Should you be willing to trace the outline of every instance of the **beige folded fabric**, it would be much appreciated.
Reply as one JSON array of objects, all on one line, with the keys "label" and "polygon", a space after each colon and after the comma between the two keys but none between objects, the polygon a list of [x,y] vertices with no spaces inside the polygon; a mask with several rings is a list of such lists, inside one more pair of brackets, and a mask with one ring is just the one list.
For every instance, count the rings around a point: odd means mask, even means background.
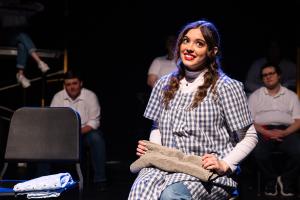
[{"label": "beige folded fabric", "polygon": [[133,174],[139,172],[142,168],[149,167],[155,167],[164,171],[171,172],[176,172],[188,174],[196,177],[205,182],[211,181],[218,177],[217,174],[209,170],[204,169],[202,166],[202,161],[200,156],[192,155],[187,155],[180,151],[176,149],[165,147],[151,142],[146,140],[143,140],[146,144],[148,151],[142,156],[130,165],[130,170]]}]

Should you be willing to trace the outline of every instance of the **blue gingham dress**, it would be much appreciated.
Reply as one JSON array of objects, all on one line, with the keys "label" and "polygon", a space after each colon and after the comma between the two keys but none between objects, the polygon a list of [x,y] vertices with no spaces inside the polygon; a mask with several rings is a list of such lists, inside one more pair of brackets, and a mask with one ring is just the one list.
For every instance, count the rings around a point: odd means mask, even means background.
[{"label": "blue gingham dress", "polygon": [[[208,93],[198,107],[191,109],[191,105],[195,92],[189,93],[184,93],[179,90],[176,92],[175,96],[169,103],[169,109],[165,109],[163,102],[163,88],[168,82],[171,76],[169,75],[162,77],[157,83],[153,89],[147,106],[144,115],[147,118],[159,122],[159,128],[162,138],[162,145],[169,147],[176,148],[187,154],[197,155],[201,156],[206,153],[211,153],[216,154],[220,160],[232,150],[236,143],[238,136],[234,135],[235,131],[242,129],[252,123],[252,119],[247,105],[246,96],[244,92],[242,83],[232,79],[224,74],[222,74],[216,84],[216,94]],[[229,196],[223,186],[236,187],[236,182],[231,178],[227,176],[223,176],[218,178],[211,183],[204,183],[195,177],[181,173],[170,173],[154,168],[143,168],[140,172],[132,186],[128,199],[133,200],[155,200],[159,199],[161,192],[169,185],[178,182],[182,182],[186,185],[194,199],[225,199]]]}]

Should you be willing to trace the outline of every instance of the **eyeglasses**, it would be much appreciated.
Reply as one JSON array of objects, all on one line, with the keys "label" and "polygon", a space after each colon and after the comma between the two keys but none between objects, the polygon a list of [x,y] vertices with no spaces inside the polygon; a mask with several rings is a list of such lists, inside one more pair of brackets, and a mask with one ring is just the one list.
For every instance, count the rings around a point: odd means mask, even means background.
[{"label": "eyeglasses", "polygon": [[262,74],[263,79],[264,78],[270,75],[270,76],[276,74],[276,71],[272,72],[270,72],[268,73]]}]

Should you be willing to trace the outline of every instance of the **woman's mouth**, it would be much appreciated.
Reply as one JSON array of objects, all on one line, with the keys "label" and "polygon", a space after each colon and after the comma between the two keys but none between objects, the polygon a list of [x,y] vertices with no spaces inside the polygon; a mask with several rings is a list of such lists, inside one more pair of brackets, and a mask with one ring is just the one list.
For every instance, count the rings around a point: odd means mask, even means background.
[{"label": "woman's mouth", "polygon": [[184,54],[184,59],[188,61],[194,60],[195,56],[194,56],[190,54]]}]

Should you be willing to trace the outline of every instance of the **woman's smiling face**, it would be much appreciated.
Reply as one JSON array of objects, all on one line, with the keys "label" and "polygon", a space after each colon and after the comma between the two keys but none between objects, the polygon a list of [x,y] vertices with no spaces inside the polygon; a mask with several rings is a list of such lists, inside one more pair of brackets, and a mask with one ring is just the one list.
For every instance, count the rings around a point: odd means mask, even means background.
[{"label": "woman's smiling face", "polygon": [[190,29],[183,38],[181,43],[180,46],[180,56],[183,63],[187,68],[189,70],[194,71],[201,70],[202,64],[205,63],[207,57],[207,53],[208,47],[206,42],[200,29],[201,28],[196,28],[194,29]]}]

